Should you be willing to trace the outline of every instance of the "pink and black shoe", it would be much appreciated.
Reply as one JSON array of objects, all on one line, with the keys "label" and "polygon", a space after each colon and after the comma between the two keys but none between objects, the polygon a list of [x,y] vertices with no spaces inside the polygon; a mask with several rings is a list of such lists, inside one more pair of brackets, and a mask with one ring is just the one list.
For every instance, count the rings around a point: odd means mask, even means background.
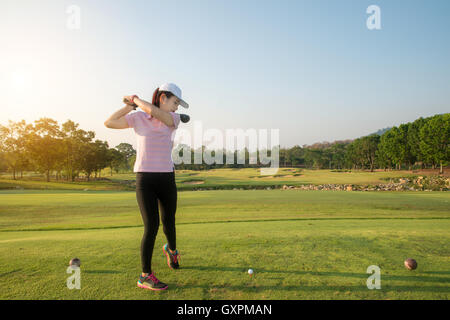
[{"label": "pink and black shoe", "polygon": [[139,279],[137,283],[137,286],[141,288],[158,291],[160,290],[164,290],[168,288],[168,285],[158,280],[152,272],[146,276],[145,277],[141,274]]},{"label": "pink and black shoe", "polygon": [[163,250],[167,258],[167,261],[169,268],[174,269],[178,269],[179,267],[179,259],[180,255],[178,252],[178,250],[173,251],[173,252],[168,248],[168,244],[166,244],[163,246]]}]

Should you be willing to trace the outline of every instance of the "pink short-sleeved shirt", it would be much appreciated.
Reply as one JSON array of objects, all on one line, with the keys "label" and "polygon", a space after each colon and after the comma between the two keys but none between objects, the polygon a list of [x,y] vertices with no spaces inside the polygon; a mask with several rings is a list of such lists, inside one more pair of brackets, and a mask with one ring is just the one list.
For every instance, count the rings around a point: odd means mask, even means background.
[{"label": "pink short-sleeved shirt", "polygon": [[134,128],[137,139],[137,149],[136,160],[134,166],[134,172],[170,172],[174,171],[174,166],[172,156],[173,141],[175,136],[175,132],[180,122],[180,115],[174,112],[170,112],[174,122],[175,127],[170,127],[154,117],[142,111],[138,111],[124,115],[130,128]]}]

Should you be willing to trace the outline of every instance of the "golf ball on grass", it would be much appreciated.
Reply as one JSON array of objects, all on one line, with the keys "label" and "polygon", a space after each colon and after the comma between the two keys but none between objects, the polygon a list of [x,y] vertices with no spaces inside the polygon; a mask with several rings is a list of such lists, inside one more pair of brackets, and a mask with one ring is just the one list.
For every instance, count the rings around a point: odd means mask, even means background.
[{"label": "golf ball on grass", "polygon": [[251,277],[253,274],[253,269],[249,269],[248,272],[248,273]]},{"label": "golf ball on grass", "polygon": [[81,262],[80,259],[76,258],[74,258],[70,260],[69,265],[73,267],[79,267],[81,266]]},{"label": "golf ball on grass", "polygon": [[409,270],[414,270],[416,269],[418,264],[417,265],[417,261],[411,258],[409,258],[404,261],[404,263],[405,267]]}]

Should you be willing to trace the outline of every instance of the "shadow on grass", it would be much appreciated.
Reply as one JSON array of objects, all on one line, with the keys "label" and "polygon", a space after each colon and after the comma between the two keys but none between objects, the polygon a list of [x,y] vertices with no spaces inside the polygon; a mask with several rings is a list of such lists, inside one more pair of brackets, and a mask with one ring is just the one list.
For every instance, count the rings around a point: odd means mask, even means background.
[{"label": "shadow on grass", "polygon": [[84,271],[83,269],[83,273],[100,274],[116,274],[120,273],[119,271],[109,270],[96,270]]},{"label": "shadow on grass", "polygon": [[1,272],[0,277],[7,276],[5,275],[10,275],[14,273],[20,272],[23,270],[19,269],[16,269],[18,270],[13,270],[8,272],[2,273]]},{"label": "shadow on grass", "polygon": [[[371,275],[366,273],[331,272],[300,271],[285,270],[278,270],[256,269],[254,275],[267,273],[270,274],[306,275],[315,276],[325,276],[351,278],[357,278],[366,279]],[[446,289],[450,294],[450,277],[441,277],[417,275],[412,274],[409,276],[383,274],[381,270],[381,281],[385,280],[396,281],[406,281],[429,282],[449,285],[447,288],[443,287],[437,288],[437,291],[443,291],[439,289]],[[225,267],[203,266],[183,266],[182,269],[205,271],[224,271],[246,273],[248,269],[247,267]],[[437,274],[450,274],[450,272],[444,271],[441,272],[437,271],[422,272],[424,273]],[[414,270],[410,273],[416,272]],[[412,288],[418,288],[417,286]]]},{"label": "shadow on grass", "polygon": [[[219,224],[230,223],[257,223],[276,222],[299,221],[309,222],[312,221],[339,221],[354,220],[359,221],[382,220],[415,220],[419,221],[426,220],[449,220],[450,217],[341,217],[316,218],[306,217],[304,218],[292,218],[270,219],[263,219],[265,218],[257,219],[235,220],[218,220],[204,221],[182,222],[177,223],[178,226],[185,225]],[[68,228],[60,227],[47,227],[23,229],[0,229],[0,232],[20,232],[49,231],[83,230],[103,230],[112,229],[135,228],[143,228],[142,224],[137,225],[106,226],[96,227],[72,227]]]},{"label": "shadow on grass", "polygon": [[429,274],[437,274],[450,275],[450,271],[425,271],[422,273]]},{"label": "shadow on grass", "polygon": [[429,292],[436,293],[449,294],[450,292],[449,287],[419,286],[405,286],[381,285],[381,289],[377,290],[369,290],[364,283],[359,286],[330,286],[326,285],[318,286],[306,286],[299,283],[298,285],[292,286],[282,284],[270,286],[268,285],[248,284],[235,286],[231,285],[219,285],[215,286],[211,284],[200,285],[196,284],[177,284],[175,289],[184,290],[191,290],[195,288],[203,289],[208,292],[216,290],[226,290],[253,293],[259,293],[267,290],[271,292],[279,290],[288,291],[295,291],[316,292],[329,291],[346,295],[356,292],[360,293],[363,292],[367,292],[376,294],[379,293],[383,294],[387,292],[406,293]]}]

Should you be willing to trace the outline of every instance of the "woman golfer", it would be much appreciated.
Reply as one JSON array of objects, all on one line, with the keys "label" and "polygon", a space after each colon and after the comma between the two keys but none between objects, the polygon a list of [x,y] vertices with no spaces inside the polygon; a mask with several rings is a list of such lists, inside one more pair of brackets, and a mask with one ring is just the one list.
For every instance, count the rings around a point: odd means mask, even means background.
[{"label": "woman golfer", "polygon": [[[163,246],[163,250],[167,258],[167,263],[171,269],[179,269],[179,254],[176,248],[175,216],[177,204],[177,190],[175,180],[174,165],[171,156],[175,132],[180,122],[180,115],[175,113],[179,104],[186,108],[190,107],[182,98],[181,88],[172,83],[166,83],[157,88],[153,95],[152,103],[147,102],[134,95],[124,97],[124,101],[127,105],[113,114],[105,123],[105,127],[117,129],[133,128],[137,138],[137,154],[134,169],[136,173],[136,196],[144,224],[144,232],[141,244],[141,255],[142,273],[137,283],[138,287],[154,290],[165,290],[169,286],[157,279],[151,268],[152,255],[155,241],[159,226],[159,206],[160,208],[163,227],[168,243]],[[129,114],[129,112],[139,107],[143,110]]]}]

